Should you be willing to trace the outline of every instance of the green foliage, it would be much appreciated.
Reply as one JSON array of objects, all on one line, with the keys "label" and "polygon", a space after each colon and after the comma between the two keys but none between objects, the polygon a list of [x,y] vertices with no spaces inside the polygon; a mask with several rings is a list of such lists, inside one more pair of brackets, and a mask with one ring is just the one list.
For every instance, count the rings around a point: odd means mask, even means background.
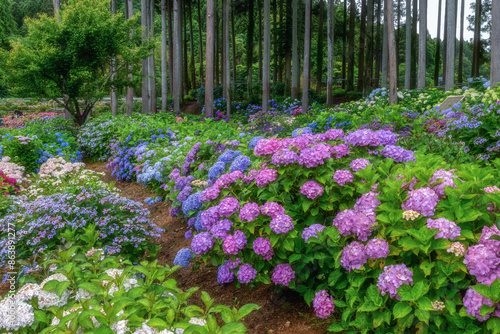
[{"label": "green foliage", "polygon": [[15,163],[25,167],[25,170],[29,173],[34,172],[39,166],[38,162],[40,155],[39,151],[42,147],[42,142],[38,138],[34,137],[16,136],[12,136],[9,141],[9,145],[6,145],[4,152],[4,155],[11,157],[12,161]]}]

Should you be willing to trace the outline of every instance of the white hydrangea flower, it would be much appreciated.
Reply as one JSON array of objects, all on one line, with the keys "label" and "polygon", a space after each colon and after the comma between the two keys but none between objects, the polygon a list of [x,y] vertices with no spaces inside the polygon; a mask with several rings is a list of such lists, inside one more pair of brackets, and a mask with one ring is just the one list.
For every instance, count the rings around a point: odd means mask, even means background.
[{"label": "white hydrangea flower", "polygon": [[47,291],[43,290],[44,285],[48,282],[52,280],[56,280],[60,282],[67,281],[69,280],[61,273],[57,273],[48,277],[40,284],[41,289],[38,295],[38,304],[39,308],[47,308],[51,306],[56,306],[61,307],[67,304],[68,299],[71,293],[66,289],[62,294],[59,298],[56,293],[51,291]]},{"label": "white hydrangea flower", "polygon": [[10,296],[0,301],[0,329],[11,330],[17,331],[21,328],[29,326],[34,322],[34,311],[32,306],[17,298],[13,296]]},{"label": "white hydrangea flower", "polygon": [[117,322],[112,324],[111,327],[111,328],[115,333],[120,334],[125,334],[131,330],[126,326],[128,321],[129,320],[121,320]]},{"label": "white hydrangea flower", "polygon": [[75,297],[75,300],[80,301],[80,302],[86,300],[91,299],[95,294],[83,289],[79,288],[76,293]]},{"label": "white hydrangea flower", "polygon": [[28,301],[32,299],[34,297],[38,296],[41,289],[40,285],[31,283],[26,283],[16,294],[16,298],[19,300],[24,301]]},{"label": "white hydrangea flower", "polygon": [[190,324],[198,325],[203,326],[207,325],[206,324],[206,320],[204,319],[195,318],[191,318],[189,321]]}]

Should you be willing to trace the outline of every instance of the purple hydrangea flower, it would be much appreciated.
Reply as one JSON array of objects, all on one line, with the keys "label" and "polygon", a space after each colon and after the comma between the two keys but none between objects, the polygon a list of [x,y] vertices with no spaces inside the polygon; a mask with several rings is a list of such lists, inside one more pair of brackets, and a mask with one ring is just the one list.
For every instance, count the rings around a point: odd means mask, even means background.
[{"label": "purple hydrangea flower", "polygon": [[272,169],[267,169],[267,168],[258,172],[258,173],[255,179],[256,183],[258,187],[263,187],[269,183],[274,181],[277,179],[278,173],[276,170]]},{"label": "purple hydrangea flower", "polygon": [[400,265],[393,265],[385,266],[384,270],[379,276],[377,286],[381,292],[382,296],[389,292],[389,296],[392,298],[396,297],[396,299],[401,300],[401,297],[398,295],[397,290],[402,284],[409,284],[413,285],[413,272],[408,269],[404,263]]},{"label": "purple hydrangea flower", "polygon": [[493,308],[493,302],[489,299],[481,295],[473,289],[469,287],[463,299],[463,304],[467,309],[467,313],[472,316],[476,317],[479,321],[483,321],[489,319],[490,314],[486,314],[483,319],[480,313],[480,310],[483,305],[487,305]]},{"label": "purple hydrangea flower", "polygon": [[186,240],[190,240],[193,236],[193,231],[191,230],[189,230],[185,232],[185,236],[184,234]]},{"label": "purple hydrangea flower", "polygon": [[354,210],[357,212],[362,213],[366,216],[374,220],[376,216],[376,211],[377,207],[381,204],[381,201],[376,197],[378,194],[372,191],[364,194],[357,200],[354,206]]},{"label": "purple hydrangea flower", "polygon": [[314,138],[310,135],[306,134],[293,139],[289,142],[285,142],[287,143],[289,148],[292,147],[296,147],[302,150],[308,148],[312,145],[314,145]]},{"label": "purple hydrangea flower", "polygon": [[191,186],[187,185],[180,191],[176,198],[178,202],[183,202],[187,200],[187,199],[191,194],[192,190]]},{"label": "purple hydrangea flower", "polygon": [[320,224],[314,224],[308,227],[303,230],[302,235],[303,240],[307,243],[309,243],[308,240],[311,237],[317,237],[319,233],[321,233],[325,227],[326,226],[324,226]]},{"label": "purple hydrangea flower", "polygon": [[443,169],[440,169],[435,171],[432,177],[429,181],[430,186],[431,185],[441,179],[442,181],[433,186],[432,188],[436,193],[438,196],[443,197],[445,196],[444,187],[447,186],[457,188],[453,181],[453,178],[458,178],[451,172],[455,170],[447,171]]},{"label": "purple hydrangea flower", "polygon": [[240,258],[236,258],[233,262],[231,259],[226,260],[225,262],[225,266],[232,270],[236,269],[241,263],[241,259]]},{"label": "purple hydrangea flower", "polygon": [[331,147],[327,144],[319,144],[309,148],[303,149],[300,154],[299,159],[299,164],[304,165],[308,168],[312,168],[324,164],[324,159],[330,159],[331,157],[330,151]]},{"label": "purple hydrangea flower", "polygon": [[295,278],[295,273],[290,264],[278,264],[275,268],[271,277],[271,279],[276,285],[280,284],[284,286],[288,286],[291,281],[291,280]]},{"label": "purple hydrangea flower", "polygon": [[303,127],[305,128],[298,128],[294,130],[293,130],[292,134],[292,138],[295,138],[304,134],[312,134],[312,129],[308,127]]},{"label": "purple hydrangea flower", "polygon": [[210,201],[215,199],[219,196],[221,189],[215,186],[212,186],[202,191],[200,196],[200,200],[201,202],[205,202]]},{"label": "purple hydrangea flower", "polygon": [[256,203],[247,203],[241,208],[240,212],[239,217],[242,222],[244,221],[248,221],[250,222],[257,218],[260,213],[259,205]]},{"label": "purple hydrangea flower", "polygon": [[258,142],[254,149],[254,154],[257,156],[262,156],[272,154],[279,150],[282,146],[280,139],[276,138],[272,138],[268,139],[263,139]]},{"label": "purple hydrangea flower", "polygon": [[345,184],[353,181],[354,179],[354,177],[350,171],[346,170],[337,170],[334,175],[333,177],[334,181],[338,183],[340,186],[344,186]]},{"label": "purple hydrangea flower", "polygon": [[414,152],[410,150],[407,150],[401,147],[392,145],[387,145],[380,153],[386,158],[390,158],[394,159],[394,161],[398,163],[405,162],[405,163],[410,161],[415,162],[415,158],[413,154]]},{"label": "purple hydrangea flower", "polygon": [[394,145],[396,144],[398,139],[396,134],[390,131],[382,130],[377,130],[379,131],[375,131],[375,133],[379,139],[380,143],[380,145]]},{"label": "purple hydrangea flower", "polygon": [[231,229],[233,226],[233,222],[227,219],[222,219],[210,228],[210,232],[215,238],[220,239],[225,239],[228,233]]},{"label": "purple hydrangea flower", "polygon": [[499,256],[497,247],[490,247],[493,245],[477,244],[479,245],[470,246],[467,250],[464,256],[464,261],[470,274],[475,276],[478,282],[482,284],[490,285],[499,275],[500,256]]},{"label": "purple hydrangea flower", "polygon": [[201,232],[193,237],[191,244],[191,248],[194,253],[199,254],[204,254],[211,250],[214,242],[211,234],[207,232]]},{"label": "purple hydrangea flower", "polygon": [[301,186],[301,194],[302,194],[311,199],[315,199],[317,197],[322,195],[324,191],[324,187],[317,182],[315,181],[308,181]]},{"label": "purple hydrangea flower", "polygon": [[228,197],[228,198],[223,199],[218,206],[218,211],[220,216],[223,217],[228,217],[235,213],[239,210],[240,206],[239,202],[236,198],[232,197]]},{"label": "purple hydrangea flower", "polygon": [[343,144],[339,144],[341,145],[334,146],[330,149],[331,155],[338,159],[339,159],[350,154],[350,149],[347,145]]},{"label": "purple hydrangea flower", "polygon": [[259,237],[254,240],[253,245],[253,249],[255,253],[262,256],[264,260],[269,261],[271,260],[274,253],[273,249],[271,245],[271,241],[268,239],[263,237]]},{"label": "purple hydrangea flower", "polygon": [[219,284],[224,284],[231,283],[234,279],[234,274],[227,266],[223,265],[221,265],[218,270],[218,276],[217,280]]},{"label": "purple hydrangea flower", "polygon": [[430,229],[438,229],[439,231],[434,238],[436,239],[440,238],[444,238],[450,240],[452,240],[456,238],[460,235],[461,229],[455,222],[448,220],[444,218],[433,219],[429,218],[427,221],[427,227]]},{"label": "purple hydrangea flower", "polygon": [[226,150],[218,159],[219,162],[222,162],[226,164],[230,163],[234,162],[233,161],[237,156],[241,155],[241,151]]},{"label": "purple hydrangea flower", "polygon": [[179,250],[175,257],[174,261],[174,265],[180,265],[184,267],[184,268],[188,267],[189,264],[191,260],[191,250],[189,249],[184,248],[180,250]]},{"label": "purple hydrangea flower", "polygon": [[182,210],[185,215],[189,215],[190,211],[196,211],[201,208],[202,204],[200,200],[201,192],[198,192],[191,195],[187,198],[187,200],[182,203]]},{"label": "purple hydrangea flower", "polygon": [[358,238],[362,241],[366,241],[372,232],[371,228],[375,225],[375,220],[368,217],[362,213],[358,212],[354,210],[347,209],[339,213],[333,221],[332,226],[335,226],[341,235],[348,236],[352,234],[356,234]]},{"label": "purple hydrangea flower", "polygon": [[286,165],[297,162],[299,158],[298,154],[295,151],[287,149],[282,149],[273,154],[272,158],[271,159],[272,164],[278,166],[282,165]]},{"label": "purple hydrangea flower", "polygon": [[237,274],[238,280],[241,283],[248,283],[252,280],[255,279],[257,272],[251,265],[252,264],[244,264],[240,266],[240,267]]},{"label": "purple hydrangea flower", "polygon": [[386,258],[389,254],[390,253],[389,246],[388,242],[382,239],[376,238],[374,238],[369,241],[365,247],[365,252],[367,256],[369,259],[373,259]]},{"label": "purple hydrangea flower", "polygon": [[273,218],[270,224],[270,226],[274,233],[279,234],[285,234],[291,231],[294,227],[293,221],[291,217],[285,214],[282,214],[277,216]]},{"label": "purple hydrangea flower", "polygon": [[491,236],[496,235],[500,236],[500,231],[497,227],[496,225],[492,225],[491,227],[485,226],[483,228],[480,239],[479,239],[478,243],[488,245],[497,249],[500,250],[500,241],[496,240],[490,239]]},{"label": "purple hydrangea flower", "polygon": [[317,317],[324,319],[328,318],[334,311],[335,306],[333,297],[329,295],[326,290],[319,290],[316,294],[312,301],[313,303],[313,307]]},{"label": "purple hydrangea flower", "polygon": [[247,184],[252,182],[256,177],[258,173],[258,171],[256,170],[251,170],[248,175],[249,176],[244,177],[242,180],[243,183],[247,183]]},{"label": "purple hydrangea flower", "polygon": [[344,137],[344,131],[340,129],[331,129],[327,131],[324,134],[327,140],[332,140],[343,139]]},{"label": "purple hydrangea flower", "polygon": [[213,207],[211,207],[201,213],[200,220],[201,224],[201,228],[204,230],[210,230],[218,221],[220,217],[219,211],[217,206]]},{"label": "purple hydrangea flower", "polygon": [[354,146],[376,146],[380,145],[380,140],[376,133],[368,129],[362,129],[351,132],[347,135],[345,139],[346,144]]},{"label": "purple hydrangea flower", "polygon": [[430,187],[424,187],[419,189],[410,191],[408,194],[408,198],[402,205],[402,209],[406,211],[409,210],[415,211],[424,216],[429,217],[434,215],[435,209],[439,201],[439,197]]},{"label": "purple hydrangea flower", "polygon": [[369,165],[371,164],[369,160],[361,158],[360,159],[356,159],[351,162],[350,167],[354,172],[364,169]]},{"label": "purple hydrangea flower", "polygon": [[172,218],[174,218],[178,217],[182,210],[183,209],[179,206],[175,207],[171,207],[169,213]]},{"label": "purple hydrangea flower", "polygon": [[231,255],[237,255],[239,250],[243,249],[247,241],[245,234],[241,231],[238,230],[234,232],[234,235],[227,235],[223,243],[223,249],[226,254]]},{"label": "purple hydrangea flower", "polygon": [[358,269],[362,266],[367,262],[367,256],[364,251],[364,246],[361,242],[354,241],[349,244],[345,246],[342,252],[341,263],[342,267],[350,272],[353,269]]},{"label": "purple hydrangea flower", "polygon": [[279,204],[275,202],[269,202],[261,206],[261,213],[264,215],[271,216],[269,217],[274,218],[285,213],[285,209]]}]

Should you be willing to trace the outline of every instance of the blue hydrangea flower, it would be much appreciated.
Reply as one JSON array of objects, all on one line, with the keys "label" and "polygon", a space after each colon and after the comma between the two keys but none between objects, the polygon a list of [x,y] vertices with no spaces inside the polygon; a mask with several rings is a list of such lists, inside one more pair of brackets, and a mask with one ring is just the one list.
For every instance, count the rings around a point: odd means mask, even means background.
[{"label": "blue hydrangea flower", "polygon": [[188,267],[189,264],[191,260],[192,254],[191,250],[186,248],[182,248],[184,249],[179,250],[175,257],[174,261],[174,265],[180,265],[184,267],[184,268]]},{"label": "blue hydrangea flower", "polygon": [[299,128],[295,129],[292,133],[292,138],[295,138],[303,134],[313,134],[313,132],[311,128],[309,127],[305,127],[303,128]]},{"label": "blue hydrangea flower", "polygon": [[214,179],[218,177],[225,169],[225,163],[223,162],[216,162],[210,169],[208,175],[209,179]]},{"label": "blue hydrangea flower", "polygon": [[264,139],[264,137],[260,136],[256,136],[258,137],[254,137],[250,142],[248,146],[249,149],[254,149],[258,142],[259,141],[262,139]]},{"label": "blue hydrangea flower", "polygon": [[182,210],[185,215],[189,215],[189,211],[191,210],[195,211],[202,207],[202,203],[199,198],[201,193],[201,191],[191,195],[187,198],[187,200],[182,203]]},{"label": "blue hydrangea flower", "polygon": [[248,169],[251,164],[251,160],[248,156],[240,155],[234,160],[230,166],[229,170],[230,172],[239,171],[243,173],[244,172]]}]

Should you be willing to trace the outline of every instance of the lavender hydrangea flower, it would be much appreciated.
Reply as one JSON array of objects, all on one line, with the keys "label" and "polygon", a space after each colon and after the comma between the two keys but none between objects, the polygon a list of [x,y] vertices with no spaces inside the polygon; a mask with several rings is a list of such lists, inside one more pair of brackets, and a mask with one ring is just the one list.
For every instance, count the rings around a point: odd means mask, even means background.
[{"label": "lavender hydrangea flower", "polygon": [[386,258],[389,254],[390,253],[389,246],[388,242],[384,240],[377,238],[375,238],[370,240],[367,244],[364,249],[365,253],[369,259],[373,259]]},{"label": "lavender hydrangea flower", "polygon": [[305,128],[298,128],[294,130],[293,130],[292,134],[292,138],[295,138],[304,134],[312,134],[312,129],[308,127],[303,127]]},{"label": "lavender hydrangea flower", "polygon": [[285,213],[285,209],[279,204],[275,202],[269,202],[261,206],[261,213],[264,215],[271,216],[269,217],[274,218]]},{"label": "lavender hydrangea flower", "polygon": [[223,249],[226,254],[231,255],[237,255],[239,251],[239,250],[243,249],[247,241],[245,234],[241,231],[238,230],[234,232],[234,235],[227,235],[223,243]]},{"label": "lavender hydrangea flower", "polygon": [[210,228],[210,233],[215,237],[213,238],[221,239],[225,239],[228,233],[231,229],[233,226],[233,222],[227,219],[222,219]]},{"label": "lavender hydrangea flower", "polygon": [[252,138],[252,139],[249,143],[248,148],[250,149],[254,149],[258,143],[259,141],[264,139],[264,137],[260,136],[259,136]]},{"label": "lavender hydrangea flower", "polygon": [[191,248],[194,253],[199,254],[204,254],[213,248],[213,242],[214,244],[213,238],[211,234],[207,232],[201,232],[193,237],[191,244]]},{"label": "lavender hydrangea flower", "polygon": [[270,228],[272,229],[274,233],[279,234],[285,234],[291,231],[294,227],[293,221],[291,217],[285,214],[282,214],[277,216],[273,218],[270,224]]},{"label": "lavender hydrangea flower", "polygon": [[298,154],[294,151],[289,149],[281,149],[274,153],[271,159],[271,163],[277,166],[284,165],[286,165],[297,162],[299,158]]},{"label": "lavender hydrangea flower", "polygon": [[500,250],[500,241],[498,240],[491,239],[490,237],[494,235],[500,236],[500,231],[495,224],[490,227],[486,226],[483,227],[480,239],[479,239],[478,243],[488,245],[497,249]]},{"label": "lavender hydrangea flower", "polygon": [[401,301],[401,297],[398,295],[397,290],[400,286],[404,284],[408,284],[413,285],[413,272],[408,269],[404,263],[400,265],[393,265],[385,266],[384,270],[379,276],[377,286],[382,295],[388,293],[391,298],[397,297],[395,298]]},{"label": "lavender hydrangea flower", "polygon": [[436,239],[440,238],[444,238],[450,240],[452,240],[456,238],[460,235],[461,229],[455,222],[448,220],[444,218],[433,219],[429,218],[427,221],[427,227],[430,229],[438,229],[439,231],[434,238]]},{"label": "lavender hydrangea flower", "polygon": [[408,198],[402,205],[402,209],[406,211],[407,210],[415,211],[424,216],[429,217],[434,215],[435,209],[439,201],[439,197],[430,187],[424,187],[419,189],[410,191],[408,194]]},{"label": "lavender hydrangea flower", "polygon": [[294,138],[290,141],[285,141],[284,143],[288,144],[288,148],[293,147],[294,147],[298,148],[302,150],[308,148],[315,143],[314,137],[310,135],[305,134],[296,138]]},{"label": "lavender hydrangea flower", "polygon": [[396,144],[398,139],[396,134],[390,131],[382,130],[377,130],[379,131],[375,131],[375,133],[379,139],[380,143],[380,145],[394,145]]},{"label": "lavender hydrangea flower", "polygon": [[175,180],[181,176],[180,174],[180,170],[177,168],[176,168],[170,173],[169,178],[171,181]]},{"label": "lavender hydrangea flower", "polygon": [[201,208],[202,204],[200,200],[201,192],[197,192],[197,193],[190,195],[187,199],[187,200],[182,203],[182,210],[185,215],[189,215],[190,211],[196,211]]},{"label": "lavender hydrangea flower", "polygon": [[182,202],[186,201],[189,196],[190,196],[192,191],[192,187],[188,185],[187,185],[180,191],[176,198],[178,202]]},{"label": "lavender hydrangea flower", "polygon": [[341,187],[345,185],[346,183],[353,182],[354,178],[354,177],[350,171],[346,170],[337,170],[334,175],[333,177],[334,181],[338,183]]},{"label": "lavender hydrangea flower", "polygon": [[250,167],[251,163],[251,161],[249,157],[244,155],[239,155],[241,156],[236,157],[230,166],[229,170],[230,172],[239,171],[243,173],[244,172]]},{"label": "lavender hydrangea flower", "polygon": [[214,179],[218,177],[222,172],[224,172],[226,166],[224,162],[216,162],[209,170],[208,175],[209,179]]},{"label": "lavender hydrangea flower", "polygon": [[180,206],[176,206],[178,207],[171,207],[169,213],[172,218],[176,218],[181,213],[182,209]]},{"label": "lavender hydrangea flower", "polygon": [[230,283],[234,280],[234,274],[227,266],[223,265],[220,265],[218,269],[218,276],[217,280],[220,285]]},{"label": "lavender hydrangea flower", "polygon": [[376,211],[377,207],[382,203],[377,197],[378,193],[372,191],[364,194],[359,198],[357,200],[355,204],[353,209],[357,212],[362,213],[366,216],[374,220],[376,216]]},{"label": "lavender hydrangea flower", "polygon": [[223,199],[218,206],[218,211],[220,216],[223,217],[228,217],[235,213],[239,210],[240,206],[239,202],[236,198],[232,197],[228,197],[228,198]]},{"label": "lavender hydrangea flower", "polygon": [[189,249],[184,248],[180,250],[179,250],[174,259],[174,265],[180,265],[186,268],[188,267],[191,260],[191,250]]},{"label": "lavender hydrangea flower", "polygon": [[257,271],[253,268],[251,264],[244,264],[240,266],[240,267],[237,274],[238,280],[241,283],[248,283],[252,280],[256,278]]},{"label": "lavender hydrangea flower", "polygon": [[390,158],[394,159],[394,161],[398,163],[405,162],[411,162],[409,161],[415,162],[415,158],[413,154],[414,152],[410,150],[407,150],[401,147],[392,145],[387,145],[380,153],[386,158]]},{"label": "lavender hydrangea flower", "polygon": [[290,284],[291,280],[295,278],[295,273],[290,264],[278,264],[275,268],[271,277],[271,279],[276,285],[280,284],[284,286],[288,286]]},{"label": "lavender hydrangea flower", "polygon": [[327,144],[319,144],[309,148],[303,149],[300,154],[298,160],[300,165],[304,165],[308,168],[312,168],[324,164],[324,159],[330,159],[331,157],[330,151],[331,147]]},{"label": "lavender hydrangea flower", "polygon": [[311,199],[315,199],[317,197],[322,195],[324,191],[324,187],[317,182],[315,181],[308,181],[301,186],[301,194],[302,194]]},{"label": "lavender hydrangea flower", "polygon": [[257,156],[263,156],[267,155],[272,154],[279,150],[282,146],[280,139],[276,138],[271,138],[269,139],[263,139],[258,142],[254,149],[254,154]]},{"label": "lavender hydrangea flower", "polygon": [[271,245],[271,241],[268,239],[263,237],[259,237],[254,240],[253,245],[253,249],[255,253],[262,256],[264,260],[269,261],[271,260],[274,253],[273,249]]},{"label": "lavender hydrangea flower", "polygon": [[215,199],[219,196],[221,189],[215,186],[212,186],[202,191],[200,196],[200,200],[201,202],[205,202],[210,201]]},{"label": "lavender hydrangea flower", "polygon": [[193,231],[191,230],[189,230],[185,232],[185,236],[184,234],[186,240],[190,240],[193,236]]},{"label": "lavender hydrangea flower", "polygon": [[324,133],[326,139],[330,141],[332,140],[343,139],[344,137],[344,131],[340,129],[330,129]]},{"label": "lavender hydrangea flower", "polygon": [[236,258],[233,262],[231,259],[229,259],[225,261],[225,265],[230,269],[233,270],[237,268],[241,263],[241,259],[240,258]]},{"label": "lavender hydrangea flower", "polygon": [[227,150],[218,158],[218,162],[222,162],[226,164],[230,163],[234,162],[233,161],[237,156],[241,155],[241,152],[239,151]]},{"label": "lavender hydrangea flower", "polygon": [[487,305],[493,308],[493,301],[481,295],[473,289],[469,287],[463,299],[463,304],[467,309],[467,313],[472,316],[476,317],[479,321],[483,321],[489,319],[490,314],[486,314],[483,319],[480,313],[480,310],[483,305]]},{"label": "lavender hydrangea flower", "polygon": [[313,303],[313,307],[317,317],[324,319],[328,318],[334,311],[335,306],[333,297],[325,290],[319,290],[316,294],[312,301]]},{"label": "lavender hydrangea flower", "polygon": [[220,217],[219,211],[217,206],[213,207],[211,207],[201,213],[200,218],[201,226],[203,230],[210,230],[211,227],[217,223]]},{"label": "lavender hydrangea flower", "polygon": [[278,174],[277,170],[271,169],[266,169],[259,171],[255,179],[256,183],[258,187],[263,187],[269,183],[272,182],[276,181]]},{"label": "lavender hydrangea flower", "polygon": [[498,248],[488,245],[480,244],[478,245],[470,246],[465,253],[463,262],[467,267],[470,274],[475,276],[479,283],[489,285],[498,277],[500,261],[500,258],[498,254]]},{"label": "lavender hydrangea flower", "polygon": [[436,193],[438,196],[443,197],[445,196],[444,187],[447,186],[457,188],[453,181],[453,178],[458,178],[451,172],[455,170],[446,171],[445,169],[441,169],[435,171],[432,177],[429,181],[430,186],[431,185],[441,179],[442,181],[434,185],[432,188]]},{"label": "lavender hydrangea flower", "polygon": [[347,135],[345,139],[346,144],[354,146],[376,146],[380,145],[380,140],[376,133],[368,129],[362,129],[351,132]]},{"label": "lavender hydrangea flower", "polygon": [[339,144],[341,145],[334,146],[330,149],[331,155],[338,159],[339,159],[350,154],[350,149],[347,145],[343,144]]},{"label": "lavender hydrangea flower", "polygon": [[303,240],[307,243],[309,243],[308,239],[311,237],[318,237],[318,234],[322,232],[325,227],[326,226],[324,226],[320,224],[314,224],[308,227],[303,230],[302,235]]},{"label": "lavender hydrangea flower", "polygon": [[256,203],[247,203],[241,208],[240,212],[239,217],[242,222],[247,221],[251,222],[252,221],[259,216],[260,212],[259,205]]},{"label": "lavender hydrangea flower", "polygon": [[356,159],[351,162],[350,167],[354,172],[364,169],[369,165],[371,164],[369,160],[361,158],[360,159]]},{"label": "lavender hydrangea flower", "polygon": [[354,241],[349,244],[345,246],[342,252],[341,263],[342,267],[350,272],[353,269],[358,269],[362,266],[367,262],[367,256],[364,251],[364,246],[361,242]]}]

